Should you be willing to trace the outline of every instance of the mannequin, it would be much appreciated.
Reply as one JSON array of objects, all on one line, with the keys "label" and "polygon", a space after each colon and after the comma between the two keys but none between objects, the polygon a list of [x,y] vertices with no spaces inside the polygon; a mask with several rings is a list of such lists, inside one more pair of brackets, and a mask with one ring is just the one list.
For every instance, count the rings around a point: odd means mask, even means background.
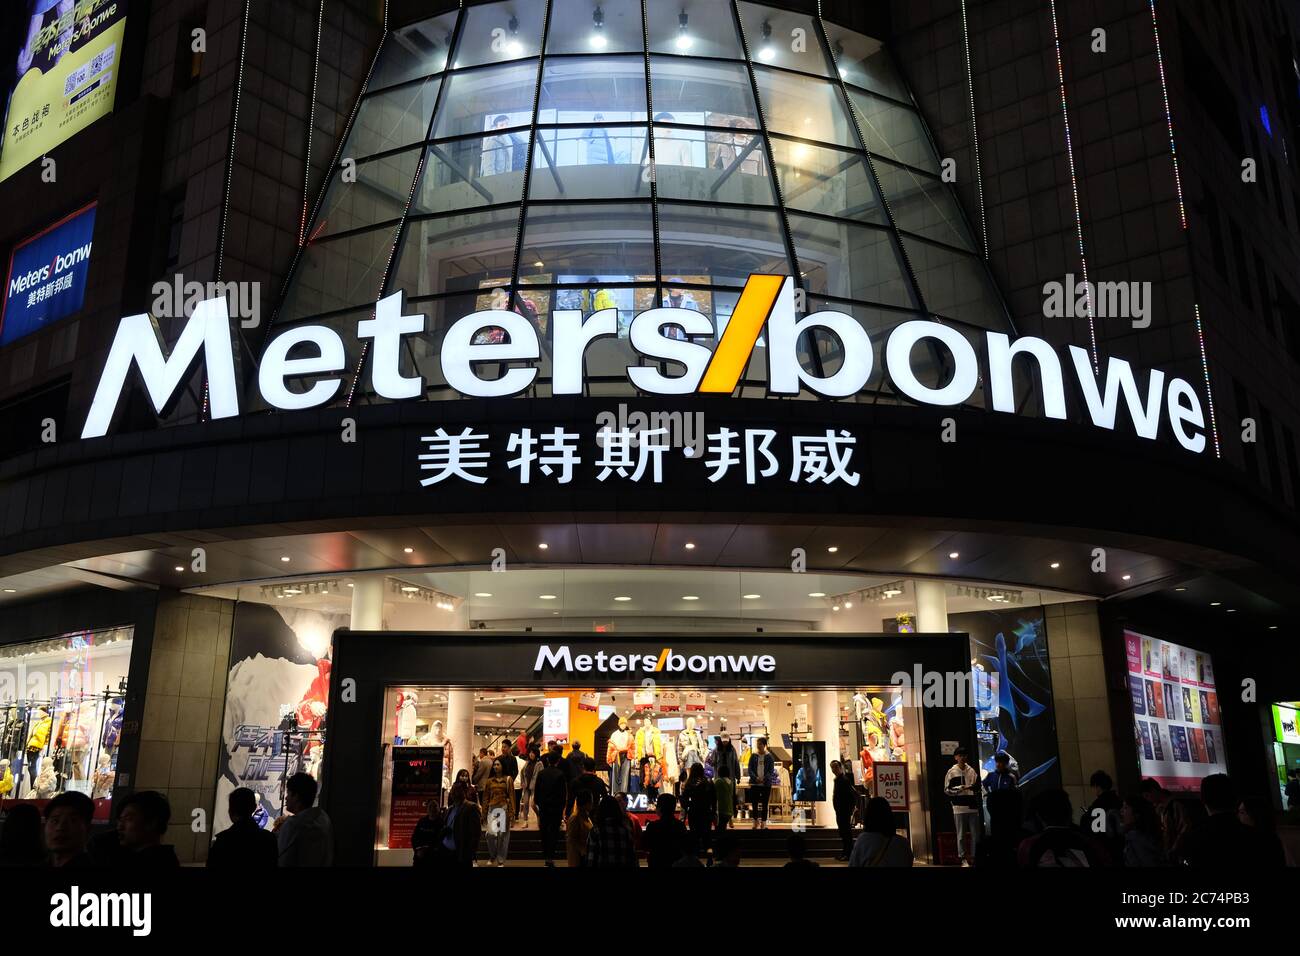
[{"label": "mannequin", "polygon": [[663,747],[661,733],[649,718],[643,721],[641,728],[637,731],[635,745],[636,760],[653,755],[661,762],[663,758]]},{"label": "mannequin", "polygon": [[21,710],[18,706],[9,706],[0,737],[0,754],[5,758],[12,758],[21,753],[24,748],[23,731],[24,717]]},{"label": "mannequin", "polygon": [[9,759],[0,759],[0,800],[7,798],[13,793],[14,787],[14,779]]},{"label": "mannequin", "polygon": [[609,767],[611,793],[624,793],[629,792],[634,741],[625,716],[620,716],[617,729],[611,733],[607,746],[606,761]]},{"label": "mannequin", "polygon": [[397,731],[395,743],[399,745],[411,742],[416,732],[416,710],[418,702],[418,694],[413,691],[406,691],[400,697],[397,712]]},{"label": "mannequin", "polygon": [[44,707],[38,706],[32,714],[32,729],[26,743],[26,761],[29,780],[34,787],[37,776],[37,765],[41,752],[48,743],[52,725],[52,719]]},{"label": "mannequin", "polygon": [[109,701],[101,742],[103,749],[110,752],[118,746],[121,737],[123,717],[123,698],[114,698]]},{"label": "mannequin", "polygon": [[98,759],[98,764],[93,777],[92,798],[98,799],[109,796],[111,792],[115,775],[111,767],[111,756],[107,753],[101,752]]},{"label": "mannequin", "polygon": [[45,760],[40,772],[36,777],[34,785],[36,799],[49,799],[56,795],[58,788],[58,780],[54,770],[53,761]]},{"label": "mannequin", "polygon": [[450,789],[450,775],[453,764],[454,751],[452,741],[445,734],[443,722],[435,719],[429,731],[420,741],[421,746],[443,747],[442,776],[442,787]]},{"label": "mannequin", "polygon": [[678,753],[677,758],[679,775],[683,777],[688,773],[691,766],[698,763],[703,763],[706,748],[703,735],[696,728],[696,720],[694,716],[686,718],[686,727],[678,737],[677,746]]},{"label": "mannequin", "polygon": [[679,778],[679,768],[677,760],[677,747],[675,738],[671,735],[664,733],[664,784],[666,789],[671,789],[671,785]]}]

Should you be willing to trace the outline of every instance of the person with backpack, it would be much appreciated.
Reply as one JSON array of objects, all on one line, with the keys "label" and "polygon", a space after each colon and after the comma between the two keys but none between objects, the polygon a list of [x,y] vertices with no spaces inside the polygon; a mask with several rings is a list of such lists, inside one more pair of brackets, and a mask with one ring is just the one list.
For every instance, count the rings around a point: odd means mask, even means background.
[{"label": "person with backpack", "polygon": [[1040,832],[1022,841],[1016,855],[1019,867],[1096,867],[1108,865],[1110,861],[1104,846],[1073,825],[1071,803],[1068,795],[1063,789],[1050,789],[1039,793],[1031,803],[1031,815],[1039,824]]},{"label": "person with backpack", "polygon": [[682,789],[682,801],[688,828],[693,836],[700,851],[707,857],[712,846],[711,833],[717,814],[717,798],[713,782],[705,777],[703,764],[693,764],[688,773],[687,785]]},{"label": "person with backpack", "polygon": [[[972,866],[977,845],[980,816],[979,776],[975,768],[967,761],[968,753],[964,747],[958,747],[954,753],[954,764],[946,773],[943,784],[944,791],[951,801],[955,827],[958,855],[962,866]],[[969,835],[969,848],[966,839]]]},{"label": "person with backpack", "polygon": [[909,840],[898,835],[893,810],[886,799],[874,796],[867,803],[863,818],[863,831],[854,844],[848,863],[849,867],[911,867],[915,863]]}]

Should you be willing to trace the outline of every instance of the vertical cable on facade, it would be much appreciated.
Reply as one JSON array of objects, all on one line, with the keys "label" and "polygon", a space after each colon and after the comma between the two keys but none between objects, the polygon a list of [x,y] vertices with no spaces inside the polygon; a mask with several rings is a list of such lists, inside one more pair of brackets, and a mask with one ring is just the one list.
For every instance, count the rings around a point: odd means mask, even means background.
[{"label": "vertical cable on facade", "polygon": [[1088,272],[1080,208],[1078,182],[1074,160],[1062,55],[1055,0],[1049,0],[1054,40],[1055,52],[1065,132],[1067,155],[1070,175],[1078,245],[1086,297],[1091,354],[1095,373],[1099,373],[1099,363],[1092,292]]},{"label": "vertical cable on facade", "polygon": [[310,97],[304,165],[304,183],[299,238],[300,247],[305,241],[305,234],[308,212],[308,200],[311,170],[311,152],[313,137],[319,74],[324,8],[325,0],[320,0],[318,12],[318,20],[313,67],[313,76]]}]

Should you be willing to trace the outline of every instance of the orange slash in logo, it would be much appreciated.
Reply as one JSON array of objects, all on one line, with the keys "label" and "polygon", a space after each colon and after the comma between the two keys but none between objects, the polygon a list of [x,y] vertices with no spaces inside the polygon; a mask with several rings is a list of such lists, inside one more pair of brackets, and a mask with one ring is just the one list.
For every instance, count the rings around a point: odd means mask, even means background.
[{"label": "orange slash in logo", "polygon": [[758,337],[776,302],[786,277],[777,275],[753,274],[749,278],[699,386],[699,392],[729,394],[733,392],[756,344]]}]

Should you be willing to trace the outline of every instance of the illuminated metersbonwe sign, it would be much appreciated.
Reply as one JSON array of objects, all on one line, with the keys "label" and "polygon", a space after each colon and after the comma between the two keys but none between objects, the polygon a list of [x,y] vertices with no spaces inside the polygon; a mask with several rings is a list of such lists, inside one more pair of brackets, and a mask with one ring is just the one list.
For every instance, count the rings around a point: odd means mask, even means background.
[{"label": "illuminated metersbonwe sign", "polygon": [[[788,396],[807,390],[829,399],[851,397],[865,388],[875,366],[875,352],[868,332],[853,316],[830,309],[799,317],[791,278],[775,275],[751,274],[729,322],[713,347],[696,340],[716,336],[712,320],[695,310],[667,307],[650,309],[635,316],[628,332],[633,351],[655,364],[626,366],[627,380],[645,395],[733,394],[762,332],[766,332],[767,395]],[[892,329],[883,347],[883,368],[897,393],[926,406],[958,406],[970,399],[980,381],[982,364],[987,366],[987,387],[994,411],[1016,414],[1012,370],[1016,358],[1034,365],[1045,417],[1066,420],[1065,367],[1073,370],[1093,425],[1114,431],[1122,399],[1138,437],[1156,440],[1164,418],[1180,446],[1197,454],[1206,448],[1205,419],[1199,395],[1187,381],[1152,369],[1141,386],[1130,363],[1112,356],[1097,374],[1085,349],[1068,345],[1065,361],[1047,340],[988,331],[974,343],[954,327],[933,320],[908,320]],[[131,369],[137,368],[156,411],[161,411],[176,394],[188,369],[201,358],[208,381],[209,406],[214,420],[241,414],[227,301],[218,297],[198,304],[168,356],[149,314],[122,318],[82,432],[83,439],[107,434]],[[447,329],[438,358],[446,384],[466,397],[507,397],[521,393],[535,383],[543,348],[530,319],[509,310],[485,310],[463,316]],[[269,341],[259,363],[258,386],[262,399],[274,409],[289,410],[319,407],[334,399],[343,385],[348,352],[340,332],[324,325],[300,325],[281,332]],[[354,336],[369,346],[371,389],[391,401],[420,399],[425,387],[421,375],[402,370],[403,340],[426,334],[427,316],[404,313],[401,291],[379,300],[372,317],[357,322]],[[555,397],[584,393],[584,354],[593,341],[618,335],[617,310],[604,308],[585,317],[579,309],[552,312],[551,389]],[[811,372],[800,362],[799,339],[816,329],[837,338],[843,359],[829,375]],[[947,352],[953,374],[938,387],[924,384],[913,365],[914,348],[922,343]],[[502,341],[483,344],[481,332],[503,329]],[[504,369],[495,378],[481,377],[484,362]],[[290,389],[289,381],[311,382],[303,391]],[[670,374],[660,363],[676,363],[683,371]]]}]

